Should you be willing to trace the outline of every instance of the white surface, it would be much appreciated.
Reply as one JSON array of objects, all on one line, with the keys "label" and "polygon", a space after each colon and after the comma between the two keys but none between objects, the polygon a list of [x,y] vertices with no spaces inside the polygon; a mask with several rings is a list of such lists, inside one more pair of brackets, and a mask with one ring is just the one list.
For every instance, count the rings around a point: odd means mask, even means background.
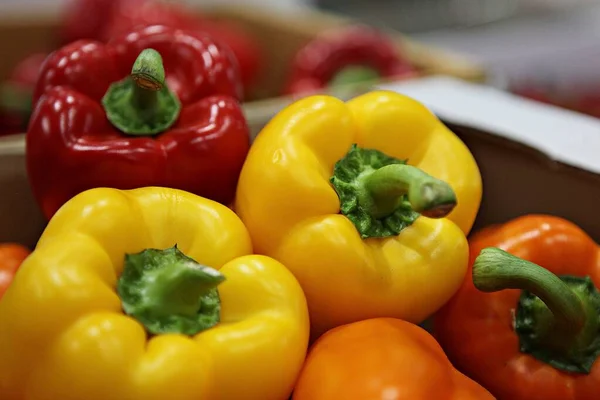
[{"label": "white surface", "polygon": [[390,90],[405,94],[420,101],[441,118],[451,123],[471,127],[523,143],[544,152],[552,159],[600,174],[600,120],[563,109],[528,100],[491,88],[444,77],[432,77],[408,82],[401,82],[378,86],[381,89]]},{"label": "white surface", "polygon": [[553,13],[542,13],[517,17],[491,24],[465,28],[427,32],[413,35],[420,41],[463,54],[488,66],[511,82],[517,83],[524,82],[540,84],[567,93],[588,89],[588,84],[600,82],[600,4],[600,0],[566,2],[580,5],[573,8],[566,7]]}]

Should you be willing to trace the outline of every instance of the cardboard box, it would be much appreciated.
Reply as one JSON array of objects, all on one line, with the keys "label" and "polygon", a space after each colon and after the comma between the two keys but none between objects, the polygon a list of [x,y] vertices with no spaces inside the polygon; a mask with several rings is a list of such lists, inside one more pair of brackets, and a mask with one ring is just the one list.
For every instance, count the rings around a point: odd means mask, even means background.
[{"label": "cardboard box", "polygon": [[[288,66],[293,56],[298,49],[321,32],[338,27],[354,23],[352,19],[308,9],[290,12],[271,12],[261,8],[251,8],[222,6],[201,10],[203,14],[210,15],[213,19],[233,21],[251,33],[262,46],[264,58],[264,67],[255,86],[247,95],[246,110],[251,124],[264,122],[292,100],[288,98],[281,98],[280,94],[288,72]],[[28,54],[38,51],[52,51],[57,45],[57,33],[59,25],[60,10],[47,10],[43,13],[26,15],[3,12],[0,16],[0,52],[2,56],[0,63],[0,80],[4,79],[16,63]],[[416,43],[392,30],[389,34],[397,42],[399,48],[423,75],[438,74],[448,75],[471,81],[483,81],[486,77],[483,67],[459,56]]]},{"label": "cardboard box", "polygon": [[501,223],[525,214],[538,213],[551,214],[565,218],[578,225],[600,243],[600,221],[596,211],[600,202],[600,120],[564,109],[525,99],[493,88],[471,84],[446,77],[430,77],[411,82],[395,83],[380,85],[379,89],[396,91],[412,97],[424,103],[458,135],[470,149],[478,162],[483,180],[483,201],[473,230],[492,224]]},{"label": "cardboard box", "polygon": [[[596,241],[600,242],[600,219],[596,216],[600,201],[600,159],[597,155],[600,144],[600,121],[577,113],[527,100],[494,89],[447,78],[434,77],[415,81],[382,85],[381,89],[393,90],[407,94],[421,101],[433,110],[468,146],[478,162],[484,182],[483,201],[474,229],[508,220],[529,213],[548,213],[569,219],[588,232]],[[44,227],[45,222],[31,194],[26,176],[23,136],[0,139],[0,219],[0,242],[13,240],[33,247]]]}]

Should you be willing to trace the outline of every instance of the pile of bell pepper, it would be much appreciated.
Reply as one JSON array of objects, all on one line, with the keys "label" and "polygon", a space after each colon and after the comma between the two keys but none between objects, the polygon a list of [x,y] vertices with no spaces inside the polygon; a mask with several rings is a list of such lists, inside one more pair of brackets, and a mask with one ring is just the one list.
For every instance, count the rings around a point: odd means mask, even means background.
[{"label": "pile of bell pepper", "polygon": [[[113,37],[120,36],[140,27],[160,24],[172,28],[182,29],[201,37],[209,36],[222,47],[228,48],[225,57],[233,58],[232,67],[236,69],[244,91],[249,92],[255,87],[259,73],[263,67],[263,52],[256,38],[247,29],[232,21],[214,21],[191,9],[181,2],[170,2],[162,0],[69,0],[64,7],[56,40],[59,46],[82,40],[109,43]],[[36,52],[29,55],[16,64],[9,75],[0,86],[0,135],[19,133],[26,131],[32,109],[36,101],[34,94],[35,86],[44,61],[49,53]],[[66,70],[68,74],[78,75],[72,71]],[[179,63],[185,63],[186,59],[180,59]]]},{"label": "pile of bell pepper", "polygon": [[[397,93],[376,90],[345,102],[327,94],[303,97],[277,114],[250,145],[248,127],[240,106],[242,81],[230,49],[211,37],[168,25],[143,25],[114,36],[107,43],[85,39],[73,41],[45,58],[34,88],[34,107],[27,133],[27,166],[31,189],[49,222],[32,252],[13,243],[0,248],[0,399],[5,400],[164,400],[332,400],[433,400],[592,400],[600,397],[600,253],[598,245],[574,224],[554,216],[531,215],[471,233],[482,198],[482,180],[478,166],[468,147],[421,103]],[[432,320],[430,332],[419,325]]]},{"label": "pile of bell pepper", "polygon": [[[284,78],[281,87],[272,92],[261,90],[261,80],[270,79],[272,64],[268,60],[268,51],[251,30],[232,20],[211,18],[188,7],[182,2],[158,0],[69,0],[65,5],[55,41],[61,46],[80,41],[91,41],[109,44],[113,39],[145,26],[159,25],[182,30],[200,37],[208,36],[222,47],[227,48],[226,57],[233,58],[231,68],[237,69],[241,84],[240,100],[250,101],[266,97],[288,96],[303,97],[318,92],[329,91],[343,94],[347,90],[360,91],[377,80],[388,79],[408,79],[419,75],[418,69],[411,63],[400,43],[385,31],[360,24],[337,27],[315,36],[294,50],[291,58],[284,63],[284,71],[275,71]],[[56,53],[57,49],[43,53],[37,52],[29,55],[16,64],[7,78],[0,85],[0,135],[21,133],[27,130],[32,110],[39,96],[33,94],[43,63],[52,51]],[[63,73],[74,76],[75,80],[80,79],[72,69],[63,69]],[[180,59],[178,63],[185,63],[186,59]],[[54,62],[60,62],[54,57]]]}]

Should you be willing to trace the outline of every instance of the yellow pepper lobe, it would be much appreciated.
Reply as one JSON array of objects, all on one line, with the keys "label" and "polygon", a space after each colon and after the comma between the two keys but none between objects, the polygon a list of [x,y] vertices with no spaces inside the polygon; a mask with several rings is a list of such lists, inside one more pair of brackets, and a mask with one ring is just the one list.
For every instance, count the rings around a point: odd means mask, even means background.
[{"label": "yellow pepper lobe", "polygon": [[124,311],[142,323],[151,334],[175,333],[194,335],[217,324],[220,318],[220,298],[216,287],[226,279],[217,270],[201,265],[191,258],[186,256],[175,246],[166,250],[147,249],[137,254],[126,255],[124,271],[118,281],[117,290],[121,298]]},{"label": "yellow pepper lobe", "polygon": [[[276,258],[291,271],[301,284],[308,301],[313,338],[335,326],[373,317],[394,317],[418,323],[439,309],[454,293],[463,281],[468,261],[468,244],[466,238],[477,213],[481,197],[481,178],[475,161],[465,144],[425,107],[414,100],[397,93],[378,91],[357,97],[346,103],[331,96],[311,96],[300,100],[281,111],[257,136],[242,170],[237,189],[235,209],[249,230],[256,252]],[[341,176],[335,185],[331,180],[339,161],[345,158],[354,145],[365,154],[372,150],[395,160],[381,164],[354,180]],[[353,218],[351,213],[362,209],[369,218]],[[351,190],[351,201],[344,203],[344,185]],[[381,234],[385,228],[386,237],[365,237],[363,232]],[[360,166],[350,165],[347,172]]]},{"label": "yellow pepper lobe", "polygon": [[[289,398],[306,356],[309,332],[309,318],[304,294],[298,282],[285,266],[271,258],[254,254],[247,229],[237,215],[226,206],[184,191],[166,188],[150,187],[131,190],[97,188],[79,194],[64,205],[49,222],[35,249],[23,264],[10,287],[0,301],[0,400],[104,400],[108,399],[181,400],[211,399],[280,400]],[[226,279],[217,286],[221,309],[219,323],[192,336],[170,333],[150,334],[136,317],[123,312],[123,303],[116,290],[127,266],[125,256],[161,254],[163,269],[145,278],[167,279],[169,284],[145,287],[161,302],[154,301],[151,308],[161,316],[171,313],[187,316],[193,313],[198,292],[209,291],[220,279],[209,279],[200,272],[215,274],[199,265],[213,267]],[[198,263],[186,262],[183,270],[173,246],[176,242],[179,251]],[[174,300],[176,287],[186,290],[186,298]],[[143,266],[152,266],[152,262],[144,259]],[[167,299],[175,308],[164,307]],[[191,278],[188,288],[186,276]]]}]

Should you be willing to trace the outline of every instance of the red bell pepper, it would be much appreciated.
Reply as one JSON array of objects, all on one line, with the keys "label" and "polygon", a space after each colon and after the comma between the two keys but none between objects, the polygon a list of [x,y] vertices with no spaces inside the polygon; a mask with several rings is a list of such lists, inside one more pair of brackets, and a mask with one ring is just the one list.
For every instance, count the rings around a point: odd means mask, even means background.
[{"label": "red bell pepper", "polygon": [[71,0],[67,5],[63,21],[63,41],[67,43],[81,39],[91,39],[107,41],[111,38],[141,27],[158,24],[195,32],[207,33],[222,44],[230,48],[238,62],[242,81],[245,88],[249,88],[254,84],[261,66],[262,56],[260,46],[248,31],[230,21],[220,21],[216,22],[204,17],[197,12],[181,4],[156,0]]},{"label": "red bell pepper", "polygon": [[116,36],[141,26],[158,24],[209,35],[222,44],[230,48],[239,64],[241,77],[244,88],[248,88],[254,83],[260,68],[261,49],[250,33],[232,22],[213,21],[198,14],[195,10],[187,8],[182,4],[176,4],[153,0],[118,0],[118,6],[112,8],[112,14],[102,36],[103,40]]},{"label": "red bell pepper", "polygon": [[47,56],[47,53],[33,53],[22,60],[14,67],[7,80],[3,82],[0,88],[0,134],[25,133],[32,107],[32,98],[35,85],[42,65]]},{"label": "red bell pepper", "polygon": [[557,217],[541,215],[528,215],[478,232],[470,238],[471,268],[462,286],[449,303],[438,312],[434,319],[435,335],[451,360],[457,368],[485,387],[499,399],[522,400],[600,400],[600,247],[584,232],[572,223]]},{"label": "red bell pepper", "polygon": [[150,26],[113,39],[107,45],[87,40],[77,41],[58,50],[49,56],[38,80],[34,100],[38,99],[29,127],[26,141],[28,175],[34,194],[46,217],[50,218],[62,204],[78,193],[94,187],[109,187],[125,189],[147,186],[162,186],[182,189],[227,204],[233,199],[238,176],[249,147],[249,130],[239,103],[241,84],[230,52],[209,38],[162,26]]},{"label": "red bell pepper", "polygon": [[360,82],[380,78],[403,78],[415,75],[415,70],[399,51],[396,44],[386,35],[374,28],[362,25],[348,26],[319,36],[302,47],[296,54],[291,64],[287,83],[284,89],[284,94],[303,94],[322,90],[331,85]]},{"label": "red bell pepper", "polygon": [[64,7],[61,24],[61,30],[60,34],[62,43],[67,44],[80,39],[101,39],[115,7],[117,7],[122,0],[68,0]]}]

